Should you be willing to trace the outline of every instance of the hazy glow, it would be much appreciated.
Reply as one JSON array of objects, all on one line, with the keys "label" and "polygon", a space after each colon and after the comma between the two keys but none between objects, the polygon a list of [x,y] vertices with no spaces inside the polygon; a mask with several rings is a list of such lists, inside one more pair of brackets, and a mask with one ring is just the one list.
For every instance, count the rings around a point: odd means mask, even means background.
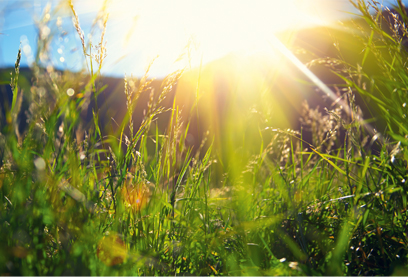
[{"label": "hazy glow", "polygon": [[121,264],[126,260],[127,256],[127,252],[126,245],[117,233],[113,233],[103,237],[99,242],[97,248],[97,255],[100,261],[102,261],[105,265],[109,266],[113,266]]},{"label": "hazy glow", "polygon": [[[272,34],[290,28],[300,28],[320,24],[325,24],[329,21],[339,17],[337,10],[345,10],[348,1],[306,0],[260,0],[256,1],[242,0],[238,1],[226,0],[210,0],[202,1],[180,0],[169,1],[161,0],[141,0],[137,1],[118,0],[109,2],[110,24],[107,29],[108,51],[107,68],[115,67],[119,70],[118,74],[129,73],[140,75],[148,62],[159,54],[159,58],[152,69],[153,75],[164,75],[170,71],[186,65],[186,63],[174,63],[185,50],[188,41],[192,42],[193,54],[190,58],[191,66],[198,66],[202,58],[204,63],[221,57],[231,52],[251,53],[261,51],[268,46],[267,42]],[[77,8],[80,15],[95,10],[97,6],[95,2],[77,1]],[[120,61],[119,57],[127,57]]]},{"label": "hazy glow", "polygon": [[67,95],[70,96],[70,97],[74,95],[75,93],[74,89],[70,88],[68,89],[67,90]]}]

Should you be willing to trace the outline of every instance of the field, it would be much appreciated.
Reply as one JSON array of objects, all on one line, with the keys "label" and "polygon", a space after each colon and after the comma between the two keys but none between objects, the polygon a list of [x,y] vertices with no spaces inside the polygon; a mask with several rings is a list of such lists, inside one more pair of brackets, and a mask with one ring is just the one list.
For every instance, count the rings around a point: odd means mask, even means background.
[{"label": "field", "polygon": [[[323,35],[307,31],[296,43],[285,33],[278,35],[274,46],[281,54],[271,68],[263,55],[239,65],[233,55],[207,65],[177,70],[160,81],[149,78],[149,66],[142,78],[127,76],[115,87],[116,81],[100,74],[107,54],[104,37],[108,19],[106,13],[98,15],[100,42],[92,46],[84,35],[73,3],[68,5],[86,65],[79,73],[44,65],[43,57],[49,56],[51,36],[39,35],[35,62],[27,69],[20,68],[22,49],[16,49],[17,59],[10,78],[10,70],[0,70],[0,274],[5,275],[392,275],[408,275],[408,214],[407,210],[408,146],[407,98],[408,76],[408,16],[404,4],[399,0],[391,10],[371,0],[351,0],[359,13],[358,17]],[[318,46],[327,45],[330,57],[307,48],[308,33]],[[46,27],[50,20],[45,17],[37,22]],[[183,59],[188,58],[192,46],[188,45]]]}]

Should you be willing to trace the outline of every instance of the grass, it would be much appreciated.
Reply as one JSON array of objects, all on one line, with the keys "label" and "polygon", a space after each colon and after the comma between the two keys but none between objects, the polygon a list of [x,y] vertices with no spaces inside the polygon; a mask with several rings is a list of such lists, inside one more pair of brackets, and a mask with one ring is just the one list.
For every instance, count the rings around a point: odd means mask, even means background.
[{"label": "grass", "polygon": [[[311,275],[374,275],[407,274],[408,247],[407,230],[407,123],[406,119],[407,53],[404,45],[407,17],[400,1],[395,8],[403,15],[395,18],[388,34],[385,30],[387,12],[374,2],[360,0],[353,2],[371,29],[356,35],[366,46],[360,61],[349,61],[339,58],[333,71],[345,81],[337,86],[347,91],[342,95],[350,113],[339,107],[324,113],[305,104],[301,131],[275,129],[273,125],[256,131],[261,138],[259,143],[251,139],[254,135],[242,137],[227,124],[224,140],[233,145],[220,157],[211,137],[197,149],[185,146],[190,123],[182,121],[180,108],[175,103],[169,110],[161,105],[182,75],[180,70],[165,78],[160,94],[150,93],[148,73],[138,82],[124,78],[127,113],[116,134],[106,136],[102,134],[96,95],[104,90],[103,79],[99,74],[105,54],[104,37],[107,14],[99,16],[103,26],[99,45],[95,47],[86,43],[73,5],[74,24],[82,43],[88,74],[82,90],[70,74],[42,67],[40,59],[33,65],[34,81],[28,98],[27,129],[18,128],[23,93],[19,86],[20,49],[11,82],[13,97],[10,107],[5,105],[5,118],[0,130],[0,273],[14,275]],[[383,133],[369,134],[361,112],[355,101],[355,93],[369,101],[375,117],[371,123],[386,126]],[[133,108],[141,94],[150,94],[142,125],[134,125],[132,119]],[[80,113],[92,107],[93,119],[84,134]],[[170,114],[167,129],[159,129],[156,121],[165,113]],[[42,36],[37,55],[44,57],[48,37]],[[312,133],[312,141],[304,141],[303,134],[306,129]],[[232,123],[236,111],[232,108],[227,118]],[[369,4],[378,10],[375,16],[368,12]],[[74,95],[65,92],[76,87]],[[235,148],[241,141],[243,147]]]}]

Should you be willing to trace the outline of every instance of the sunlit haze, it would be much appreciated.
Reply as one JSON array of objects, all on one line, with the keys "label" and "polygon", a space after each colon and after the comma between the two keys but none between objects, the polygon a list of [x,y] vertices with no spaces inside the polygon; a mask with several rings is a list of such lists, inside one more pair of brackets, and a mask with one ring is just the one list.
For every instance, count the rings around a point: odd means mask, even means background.
[{"label": "sunlit haze", "polygon": [[[159,56],[152,68],[152,74],[163,75],[179,67],[185,66],[183,62],[194,67],[199,65],[202,59],[203,63],[219,58],[231,52],[238,52],[242,55],[260,51],[268,51],[269,46],[267,42],[274,33],[287,29],[297,29],[314,25],[327,24],[341,16],[341,12],[349,8],[348,1],[301,0],[273,1],[264,0],[260,1],[194,1],[180,0],[176,1],[112,1],[110,5],[110,17],[112,21],[108,33],[110,55],[118,50],[126,59],[111,68],[125,69],[138,75],[143,69],[140,64],[146,65],[153,57]],[[181,54],[185,53],[188,43],[190,48],[190,56],[178,63],[174,63]],[[83,4],[84,11],[92,10],[91,4]],[[117,62],[112,57],[106,61],[113,64]]]},{"label": "sunlit haze", "polygon": [[[128,1],[118,1],[112,2],[112,21],[110,36],[110,51],[116,51],[120,49],[133,61],[132,56],[145,64],[156,55],[160,55],[154,70],[159,67],[165,69],[174,62],[183,51],[189,40],[193,42],[192,49],[196,55],[190,57],[193,66],[197,66],[202,58],[204,63],[223,56],[231,52],[239,51],[247,54],[256,51],[261,51],[268,47],[267,42],[271,35],[279,31],[290,28],[299,28],[319,24],[326,24],[334,17],[340,16],[337,12],[346,8],[345,1],[299,0],[277,1],[207,1],[203,2],[181,0],[177,1],[142,1],[134,2],[129,6]],[[128,40],[123,36],[128,33]],[[126,65],[133,71],[132,66]]]},{"label": "sunlit haze", "polygon": [[[187,66],[196,67],[201,61],[205,63],[214,60],[232,52],[237,52],[242,56],[262,51],[271,52],[268,42],[273,34],[288,29],[299,29],[316,25],[329,24],[348,15],[345,11],[351,11],[350,3],[346,0],[286,0],[232,1],[228,0],[218,1],[189,1],[185,0],[167,1],[135,1],[119,0],[106,2],[109,15],[105,39],[107,50],[107,55],[102,73],[119,76],[125,73],[141,76],[151,60],[158,56],[151,70],[151,76],[161,77],[176,69]],[[39,0],[29,3],[25,1],[15,1],[20,5],[13,5],[9,2],[4,2],[0,8],[6,11],[2,32],[6,35],[1,37],[2,53],[1,66],[12,64],[16,54],[10,55],[6,48],[22,43],[26,50],[35,49],[35,31],[29,18],[42,18],[48,2]],[[53,14],[53,9],[63,2],[51,1],[51,26],[58,22],[56,17],[60,16],[61,27],[53,33],[56,42],[53,46],[54,56],[52,60],[55,67],[65,69],[76,70],[83,66],[83,59],[81,55],[79,38],[72,26],[71,18],[72,14],[67,5]],[[79,16],[79,20],[87,40],[94,19],[102,7],[104,1],[72,1]],[[31,64],[33,51],[27,51],[22,63]],[[67,33],[62,38],[60,34],[66,29]],[[99,37],[93,39],[93,43],[97,43]]]}]

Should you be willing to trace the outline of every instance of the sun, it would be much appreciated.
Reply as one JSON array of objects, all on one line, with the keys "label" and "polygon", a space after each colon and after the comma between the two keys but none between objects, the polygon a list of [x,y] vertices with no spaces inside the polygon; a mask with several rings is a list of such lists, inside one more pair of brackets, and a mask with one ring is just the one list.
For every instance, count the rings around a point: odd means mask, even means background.
[{"label": "sun", "polygon": [[[108,51],[107,68],[120,70],[119,74],[125,73],[139,75],[144,72],[144,68],[154,57],[159,56],[151,70],[154,75],[164,76],[178,67],[186,65],[175,62],[182,54],[186,54],[186,46],[195,51],[189,51],[188,62],[189,66],[194,66],[214,60],[232,52],[246,53],[261,50],[265,48],[270,37],[278,32],[289,29],[296,29],[319,24],[326,24],[337,10],[344,9],[344,1],[310,0],[211,0],[202,1],[188,0],[141,0],[137,1],[117,0],[112,0],[107,2],[110,18],[107,31]],[[95,3],[87,9],[96,8]]]}]

